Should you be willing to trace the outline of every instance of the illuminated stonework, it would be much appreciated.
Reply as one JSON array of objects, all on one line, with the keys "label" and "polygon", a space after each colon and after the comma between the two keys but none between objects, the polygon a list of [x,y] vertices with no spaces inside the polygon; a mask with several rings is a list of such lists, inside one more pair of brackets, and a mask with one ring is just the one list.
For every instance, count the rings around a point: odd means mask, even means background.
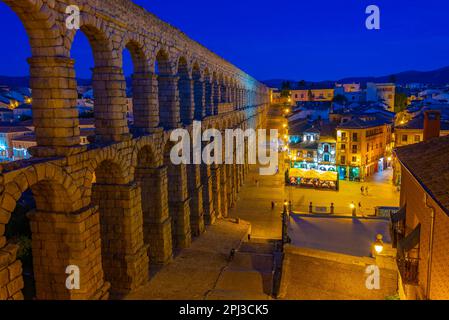
[{"label": "illuminated stonework", "polygon": [[[148,263],[165,264],[171,260],[174,247],[182,248],[190,246],[192,236],[198,236],[219,217],[226,217],[228,208],[236,202],[236,194],[248,170],[248,165],[175,166],[169,161],[170,131],[181,126],[190,128],[194,119],[202,120],[205,129],[256,128],[264,127],[269,99],[268,88],[175,29],[127,0],[102,1],[101,8],[95,0],[48,1],[42,0],[2,0],[17,13],[27,30],[33,54],[29,60],[33,98],[33,111],[37,146],[30,151],[35,157],[29,161],[4,165],[0,178],[0,299],[21,299],[23,283],[20,263],[16,258],[17,246],[9,244],[3,233],[22,193],[31,188],[36,202],[36,211],[28,215],[31,222],[34,272],[38,299],[107,299],[110,293],[119,295],[130,292],[148,281]],[[75,31],[65,29],[65,9],[68,4],[79,6],[82,12],[81,31],[89,38],[95,60],[93,76],[96,139],[89,147],[80,145],[80,136],[76,105],[77,96],[74,60],[69,57]],[[122,67],[122,52],[126,47],[131,51],[134,64],[133,86],[135,126],[129,130],[126,118],[126,87]],[[67,265],[78,265],[81,273],[81,289],[70,291],[65,286]]]}]

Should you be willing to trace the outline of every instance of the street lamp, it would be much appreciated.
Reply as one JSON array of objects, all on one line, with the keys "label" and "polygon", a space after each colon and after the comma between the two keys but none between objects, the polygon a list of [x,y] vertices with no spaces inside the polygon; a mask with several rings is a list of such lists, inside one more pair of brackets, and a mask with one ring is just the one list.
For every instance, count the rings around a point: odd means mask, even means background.
[{"label": "street lamp", "polygon": [[352,210],[352,216],[355,217],[356,217],[356,207],[353,201],[350,205],[350,207]]},{"label": "street lamp", "polygon": [[381,254],[382,253],[384,249],[383,236],[380,234],[378,234],[377,237],[376,242],[375,240],[374,247],[375,251],[377,254]]},{"label": "street lamp", "polygon": [[282,216],[282,251],[284,251],[284,246],[288,241],[288,210],[287,212],[288,204],[289,204],[286,199],[284,202],[284,204]]}]

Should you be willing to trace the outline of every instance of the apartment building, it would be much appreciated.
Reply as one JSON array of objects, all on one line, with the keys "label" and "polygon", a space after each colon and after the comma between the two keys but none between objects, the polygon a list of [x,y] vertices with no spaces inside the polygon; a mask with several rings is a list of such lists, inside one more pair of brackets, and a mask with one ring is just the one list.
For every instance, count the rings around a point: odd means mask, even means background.
[{"label": "apartment building", "polygon": [[397,262],[400,275],[399,291],[401,299],[416,300],[449,300],[449,271],[447,267],[449,263],[449,194],[447,190],[449,183],[449,136],[438,138],[439,134],[424,135],[426,141],[402,147],[395,150],[401,172],[401,210],[392,216],[393,223],[394,243],[398,250]]},{"label": "apartment building", "polygon": [[361,181],[377,172],[382,171],[390,166],[392,147],[392,122],[389,118],[378,115],[362,115],[354,117],[352,120],[340,124],[337,128],[337,163],[340,179],[347,179],[353,181]]}]

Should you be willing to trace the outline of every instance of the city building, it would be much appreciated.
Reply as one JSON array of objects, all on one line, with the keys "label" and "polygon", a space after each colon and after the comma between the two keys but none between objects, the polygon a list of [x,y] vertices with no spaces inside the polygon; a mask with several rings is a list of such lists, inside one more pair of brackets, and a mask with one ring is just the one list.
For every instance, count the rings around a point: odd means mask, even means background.
[{"label": "city building", "polygon": [[299,102],[320,101],[332,101],[334,97],[334,88],[315,88],[312,87],[308,88],[295,90],[291,90],[291,96],[292,104],[295,105]]},{"label": "city building", "polygon": [[28,104],[24,103],[13,109],[14,121],[18,122],[32,118],[32,108],[31,104]]},{"label": "city building", "polygon": [[392,119],[379,114],[357,115],[349,121],[343,122],[337,126],[337,162],[339,175],[340,179],[348,179],[352,181],[362,181],[367,177],[377,172],[381,172],[390,165],[392,146]]},{"label": "city building", "polygon": [[449,262],[449,195],[447,187],[449,183],[449,136],[437,138],[440,134],[436,131],[429,130],[429,136],[425,135],[425,141],[417,144],[410,145],[396,149],[395,153],[401,168],[401,210],[392,216],[395,245],[398,251],[398,256],[397,260],[400,277],[399,290],[401,299],[449,300],[449,270],[447,266]]},{"label": "city building", "polygon": [[14,155],[13,140],[18,137],[23,135],[32,133],[32,130],[24,126],[16,125],[18,126],[11,125],[7,126],[3,125],[0,125],[0,161],[3,162],[11,161],[14,159]]},{"label": "city building", "polygon": [[[449,135],[449,120],[441,120],[441,112],[438,110],[426,110],[420,115],[406,123],[395,127],[394,132],[394,143],[396,148],[419,143],[425,141],[428,136],[445,136]],[[395,185],[401,185],[401,167],[399,162],[394,157],[393,169],[394,167],[393,180]]]},{"label": "city building", "polygon": [[310,123],[306,120],[297,121],[291,125],[289,140],[289,172],[288,172],[290,184],[308,187],[332,189],[338,189],[338,180],[337,169],[335,161],[336,157],[336,148],[335,125],[321,121],[317,121]]},{"label": "city building", "polygon": [[344,97],[346,101],[346,103],[357,102],[361,102],[365,100],[365,92],[363,91],[360,83],[344,84],[339,84],[337,83],[335,88],[335,92],[334,93],[335,97],[340,96]]},{"label": "city building", "polygon": [[439,122],[441,136],[449,135],[449,120],[441,120],[441,115],[440,111],[434,110],[429,110],[405,123],[395,126],[394,133],[394,137],[395,147],[399,147],[412,144],[418,143],[424,141],[424,127],[427,125],[432,125],[431,122],[437,122],[436,124],[437,126]]},{"label": "city building", "polygon": [[13,110],[12,110],[7,107],[1,105],[1,101],[0,104],[0,122],[5,123],[10,123],[14,121],[14,114]]},{"label": "city building", "polygon": [[395,84],[391,83],[367,83],[366,96],[366,101],[374,101],[383,102],[386,106],[388,111],[395,112],[395,94],[396,88]]}]

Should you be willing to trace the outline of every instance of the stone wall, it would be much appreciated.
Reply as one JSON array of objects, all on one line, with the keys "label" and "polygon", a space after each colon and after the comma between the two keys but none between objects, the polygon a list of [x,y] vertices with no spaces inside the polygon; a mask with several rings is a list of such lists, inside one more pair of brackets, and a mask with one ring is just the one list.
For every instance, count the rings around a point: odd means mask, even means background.
[{"label": "stone wall", "polygon": [[[238,170],[230,165],[215,165],[209,168],[174,166],[166,159],[171,146],[170,135],[172,130],[181,127],[192,131],[192,120],[202,120],[203,129],[214,128],[222,132],[228,128],[260,128],[266,120],[269,97],[268,88],[225,60],[190,39],[184,34],[127,0],[96,1],[91,0],[2,0],[16,13],[25,26],[31,45],[32,56],[29,60],[33,101],[33,119],[38,145],[30,150],[33,156],[31,160],[10,163],[0,168],[0,299],[20,299],[23,282],[20,263],[16,256],[17,249],[4,235],[17,202],[25,191],[31,190],[36,203],[36,211],[28,216],[31,225],[33,261],[38,299],[104,299],[134,290],[148,281],[148,265],[170,263],[174,249],[188,247],[193,237],[201,235],[207,225],[224,216],[234,201],[239,183]],[[95,62],[93,73],[95,138],[89,146],[80,146],[79,122],[76,106],[77,93],[74,63],[70,53],[76,32],[81,32],[89,38]],[[128,127],[126,115],[126,86],[122,68],[122,54],[125,49],[129,50],[134,61],[133,90],[134,125]],[[65,287],[66,267],[70,264],[81,268],[81,290],[71,291]],[[80,31],[66,29],[67,5],[78,5],[81,11]],[[225,113],[218,113],[221,102],[228,106]]]}]

